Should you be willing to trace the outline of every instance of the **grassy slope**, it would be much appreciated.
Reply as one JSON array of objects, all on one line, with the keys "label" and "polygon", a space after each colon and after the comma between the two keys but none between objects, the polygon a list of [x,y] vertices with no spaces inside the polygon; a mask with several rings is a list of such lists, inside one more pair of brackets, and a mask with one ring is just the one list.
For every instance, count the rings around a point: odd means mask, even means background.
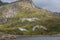
[{"label": "grassy slope", "polygon": [[[40,9],[36,8],[33,4],[31,7],[31,4],[24,3],[20,3],[20,5],[18,2],[13,5],[18,6],[17,10],[18,8],[18,10],[14,16],[10,18],[15,18],[17,19],[15,20],[8,21],[8,22],[1,25],[0,26],[0,32],[12,34],[16,34],[25,35],[30,35],[34,34],[32,35],[45,34],[55,34],[60,32],[60,18],[56,17],[53,16],[52,12],[48,11],[44,9]],[[35,17],[40,19],[42,20],[37,21],[37,20],[34,22],[30,22],[26,21],[22,23],[20,19],[19,21],[17,18],[21,18],[19,17],[24,18],[30,18]],[[46,31],[42,29],[37,29],[33,32],[31,31],[33,30],[31,30],[34,25],[42,25],[48,28],[48,31]],[[30,31],[28,32],[22,32],[16,29],[19,27],[22,27],[28,29]],[[6,6],[5,9],[7,9]],[[9,6],[8,7],[9,9]]]}]

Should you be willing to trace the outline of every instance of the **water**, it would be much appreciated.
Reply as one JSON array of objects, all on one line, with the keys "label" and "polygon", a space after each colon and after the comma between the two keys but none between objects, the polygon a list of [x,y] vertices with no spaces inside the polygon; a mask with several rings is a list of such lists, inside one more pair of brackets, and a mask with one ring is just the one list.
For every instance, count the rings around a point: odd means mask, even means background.
[{"label": "water", "polygon": [[17,39],[15,40],[60,40],[60,37],[21,37]]}]

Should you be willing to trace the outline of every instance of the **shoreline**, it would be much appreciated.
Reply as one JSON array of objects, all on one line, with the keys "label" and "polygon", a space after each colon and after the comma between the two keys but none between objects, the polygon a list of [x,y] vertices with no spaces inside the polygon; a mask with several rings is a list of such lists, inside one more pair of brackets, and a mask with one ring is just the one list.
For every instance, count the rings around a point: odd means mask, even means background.
[{"label": "shoreline", "polygon": [[25,37],[60,37],[60,35],[18,35],[16,36]]},{"label": "shoreline", "polygon": [[57,34],[55,35],[14,35],[18,37],[20,36],[21,37],[60,37],[60,33],[59,35]]},{"label": "shoreline", "polygon": [[14,38],[25,37],[60,37],[60,34],[52,35],[19,35],[7,34],[0,34],[0,38]]},{"label": "shoreline", "polygon": [[40,36],[43,37],[41,36],[45,37],[43,36],[50,37],[60,37],[60,34],[50,35],[19,35],[7,34],[0,34],[0,36],[19,36],[23,37],[21,36],[28,37],[33,37]]},{"label": "shoreline", "polygon": [[54,34],[48,35],[50,34],[42,35],[22,35],[14,34],[10,34],[0,33],[0,36],[5,35],[10,35],[21,36],[60,36],[60,34]]},{"label": "shoreline", "polygon": [[9,34],[5,34],[1,36],[0,35],[0,40],[10,39],[14,39],[23,38],[27,37],[25,38],[33,37],[31,38],[38,37],[60,37],[60,35],[13,35]]}]

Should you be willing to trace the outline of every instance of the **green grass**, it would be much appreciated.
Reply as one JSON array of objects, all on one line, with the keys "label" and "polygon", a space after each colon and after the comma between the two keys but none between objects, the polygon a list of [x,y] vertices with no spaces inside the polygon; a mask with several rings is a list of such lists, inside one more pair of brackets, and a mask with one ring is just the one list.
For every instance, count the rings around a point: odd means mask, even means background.
[{"label": "green grass", "polygon": [[[40,9],[36,8],[33,4],[34,7],[33,8],[31,4],[23,3],[18,4],[20,3],[16,3],[15,2],[14,7],[16,7],[16,11],[14,12],[17,14],[12,15],[14,16],[9,18],[16,18],[16,20],[11,19],[13,20],[9,19],[10,20],[12,20],[0,25],[0,32],[6,33],[9,34],[13,34],[26,35],[43,35],[52,34],[56,34],[60,33],[60,17],[55,17],[52,12],[45,9]],[[4,12],[8,12],[9,8],[13,6],[12,5],[10,6],[6,5],[8,6],[2,6],[4,7],[0,8],[1,13],[0,14],[1,15],[0,18],[1,16],[0,20],[5,20],[1,17],[4,16],[7,14]],[[23,22],[20,20],[17,19],[20,18],[34,18],[35,17],[41,19],[39,20],[34,21],[36,22],[31,22],[27,21]],[[48,31],[46,31],[42,29],[36,29],[33,33],[32,31],[32,27],[36,25],[41,25],[47,27]],[[24,32],[17,30],[19,29],[16,29],[20,27],[25,28],[28,30],[30,31],[28,32]],[[3,13],[2,14],[2,12],[3,12]]]},{"label": "green grass", "polygon": [[[32,22],[30,22],[26,21],[22,23],[20,20],[16,20],[9,22],[6,23],[2,25],[0,25],[0,32],[11,34],[15,34],[24,35],[45,35],[50,34],[48,35],[52,34],[56,34],[60,33],[60,18],[43,18],[43,19],[38,21]],[[42,25],[48,28],[48,32],[44,31],[46,30],[40,29],[36,29],[33,33],[32,31],[32,27],[36,25]],[[24,32],[17,30],[19,29],[16,29],[20,27],[25,28],[28,30],[30,31],[28,32]],[[16,25],[11,25],[14,24],[17,23]]]}]

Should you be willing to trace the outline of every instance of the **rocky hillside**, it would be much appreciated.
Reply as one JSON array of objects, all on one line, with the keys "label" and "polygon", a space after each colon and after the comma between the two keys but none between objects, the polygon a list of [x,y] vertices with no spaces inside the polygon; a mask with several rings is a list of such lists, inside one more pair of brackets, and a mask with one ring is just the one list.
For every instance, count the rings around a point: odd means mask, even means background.
[{"label": "rocky hillside", "polygon": [[[32,0],[21,0],[11,3],[1,6],[0,7],[0,32],[12,34],[18,34],[25,35],[23,34],[27,35],[33,33],[31,34],[45,34],[43,33],[47,34],[51,33],[49,34],[54,33],[55,33],[55,29],[54,29],[52,29],[54,25],[56,25],[55,28],[56,28],[57,25],[59,25],[58,28],[59,28],[60,25],[59,24],[60,22],[60,21],[59,22],[60,19],[58,18],[60,17],[55,17],[54,13],[45,9],[41,8],[39,8],[34,4]],[[23,32],[20,30],[17,29],[21,29],[20,27],[22,27],[22,30],[24,27],[25,29],[24,30],[28,29],[27,30],[30,32]],[[32,29],[36,27],[37,24],[39,26],[36,28],[41,28],[43,29],[38,29],[33,32],[32,31]],[[51,28],[53,31],[54,32],[51,32]],[[45,29],[45,26],[47,30],[43,30]],[[59,19],[58,21],[57,19]],[[57,23],[57,22],[58,22],[59,23]],[[39,27],[40,26],[42,27]],[[50,28],[50,26],[51,26],[51,27]]]},{"label": "rocky hillside", "polygon": [[[7,18],[11,17],[17,14],[21,14],[22,10],[24,12],[28,11],[26,12],[30,11],[33,12],[37,12],[38,11],[37,15],[40,14],[44,15],[45,14],[46,16],[46,14],[49,15],[50,12],[51,13],[53,13],[44,9],[40,9],[36,8],[36,7],[32,1],[33,0],[29,1],[31,0],[19,0],[19,2],[16,2],[2,6],[0,7],[1,11],[0,15],[1,13],[2,15],[3,16]],[[49,13],[48,14],[46,13],[47,11]],[[32,13],[27,13],[30,14]],[[24,14],[26,14],[25,12]],[[2,10],[3,10],[3,11],[2,12]],[[42,12],[43,10],[43,13]],[[31,16],[30,15],[30,17],[31,17]]]},{"label": "rocky hillside", "polygon": [[7,20],[7,18],[16,18],[25,17],[23,18],[28,17],[38,17],[39,18],[49,16],[49,17],[52,16],[52,12],[48,11],[44,9],[38,9],[34,4],[32,1],[33,0],[19,0],[19,1],[5,5],[0,7],[0,16],[1,18],[0,19],[4,19]]}]

